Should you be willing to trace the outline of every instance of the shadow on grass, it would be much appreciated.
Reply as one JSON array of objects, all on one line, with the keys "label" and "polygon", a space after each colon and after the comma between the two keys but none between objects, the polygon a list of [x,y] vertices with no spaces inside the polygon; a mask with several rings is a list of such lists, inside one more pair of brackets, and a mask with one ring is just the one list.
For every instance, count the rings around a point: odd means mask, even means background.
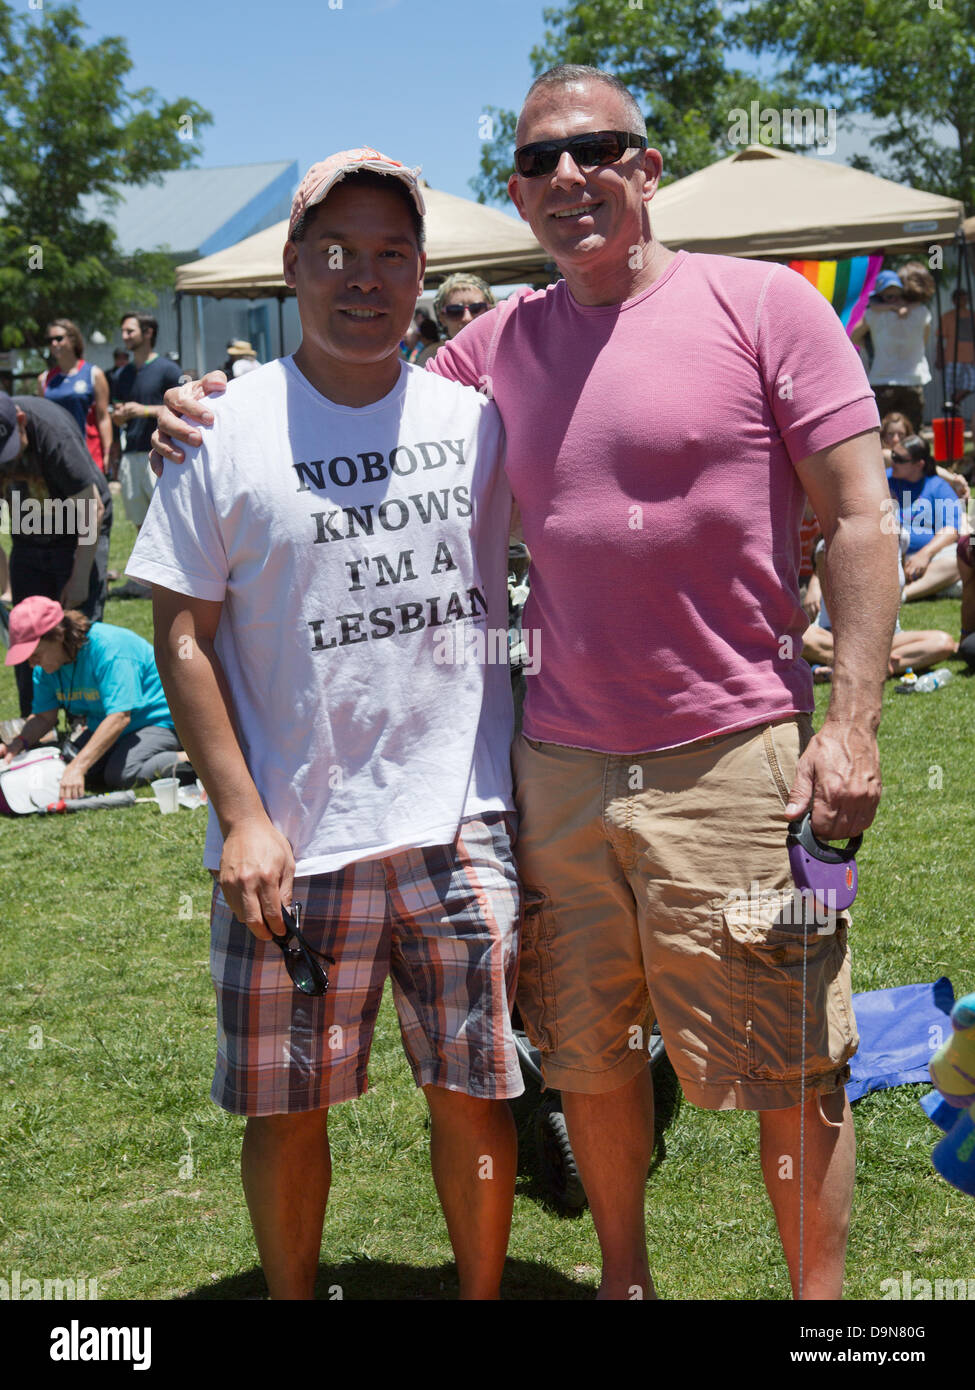
[{"label": "shadow on grass", "polygon": [[[357,1258],[336,1265],[320,1264],[315,1293],[315,1301],[455,1301],[458,1296],[456,1270],[453,1264],[427,1267]],[[502,1300],[594,1301],[594,1290],[591,1284],[572,1280],[541,1262],[507,1259],[502,1284]],[[267,1299],[267,1290],[261,1270],[256,1266],[244,1273],[191,1290],[177,1301],[250,1301]]]}]

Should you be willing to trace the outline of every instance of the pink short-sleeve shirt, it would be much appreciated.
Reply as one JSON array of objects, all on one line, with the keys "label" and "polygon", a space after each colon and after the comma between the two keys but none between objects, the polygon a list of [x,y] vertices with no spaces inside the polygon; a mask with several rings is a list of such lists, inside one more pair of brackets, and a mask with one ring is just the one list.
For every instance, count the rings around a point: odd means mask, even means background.
[{"label": "pink short-sleeve shirt", "polygon": [[805,497],[793,464],[820,450],[879,426],[878,410],[858,356],[831,306],[801,275],[771,263],[680,252],[649,290],[622,305],[579,306],[563,281],[540,291],[525,291],[474,322],[439,353],[427,369],[489,391],[501,412],[507,434],[507,470],[532,558],[531,593],[523,621],[538,644],[539,671],[529,682],[524,729],[530,738],[618,754],[668,748],[813,708],[811,676],[800,652],[805,621],[798,596],[799,531]]}]

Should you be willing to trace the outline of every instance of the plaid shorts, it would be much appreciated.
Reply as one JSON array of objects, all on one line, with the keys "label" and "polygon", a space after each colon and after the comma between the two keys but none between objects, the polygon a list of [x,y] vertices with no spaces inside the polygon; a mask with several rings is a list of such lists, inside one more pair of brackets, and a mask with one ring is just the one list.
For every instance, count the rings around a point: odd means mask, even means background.
[{"label": "plaid shorts", "polygon": [[386,978],[389,974],[405,1050],[417,1085],[434,1085],[488,1100],[515,1097],[523,1090],[510,1019],[517,968],[520,896],[506,814],[492,813],[464,820],[452,845],[405,850],[384,858],[358,861],[334,872],[295,880],[294,901],[301,904],[301,930],[311,947],[334,959],[325,996],[308,996],[293,986],[277,943],[259,940],[235,918],[215,885],[211,918],[211,968],[218,1004],[218,1054],[211,1098],[229,1112],[252,1116],[309,1111],[352,1099],[367,1090],[367,1059]]}]

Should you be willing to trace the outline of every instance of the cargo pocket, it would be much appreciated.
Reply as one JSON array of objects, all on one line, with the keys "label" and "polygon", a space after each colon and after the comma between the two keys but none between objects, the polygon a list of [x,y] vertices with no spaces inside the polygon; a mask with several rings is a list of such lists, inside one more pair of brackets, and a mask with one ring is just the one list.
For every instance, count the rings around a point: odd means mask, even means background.
[{"label": "cargo pocket", "polygon": [[518,1006],[526,1032],[531,1042],[543,1053],[552,1053],[558,1045],[557,1010],[555,993],[553,947],[555,924],[549,899],[544,893],[528,888],[523,888],[524,902],[521,935],[521,945],[517,997]]},{"label": "cargo pocket", "polygon": [[[814,924],[805,932],[801,924],[806,907],[789,888],[765,891],[728,900],[719,907],[723,920],[733,1036],[742,1076],[758,1081],[788,1081],[825,1075],[846,1060],[846,1043],[855,1035],[843,998],[849,968],[846,956],[846,919],[841,915],[830,932],[818,932]],[[804,957],[806,981],[805,1036],[803,1041],[803,981]]]}]

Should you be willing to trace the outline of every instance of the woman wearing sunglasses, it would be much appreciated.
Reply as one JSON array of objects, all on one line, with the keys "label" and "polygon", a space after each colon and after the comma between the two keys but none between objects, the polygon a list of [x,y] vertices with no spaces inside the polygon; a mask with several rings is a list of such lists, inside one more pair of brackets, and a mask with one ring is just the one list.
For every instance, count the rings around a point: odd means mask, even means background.
[{"label": "woman wearing sunglasses", "polygon": [[97,465],[104,473],[112,442],[112,425],[109,413],[109,388],[107,379],[102,369],[84,361],[84,340],[76,324],[66,319],[58,319],[48,325],[44,336],[52,367],[38,377],[39,392],[65,408],[76,419],[90,454]]},{"label": "woman wearing sunglasses", "polygon": [[[445,332],[448,341],[454,338],[464,327],[496,304],[496,300],[487,284],[479,277],[470,273],[460,272],[448,277],[439,288],[433,306],[436,317]],[[437,347],[425,353],[418,360],[418,365],[425,365],[426,360],[436,354]]]}]

